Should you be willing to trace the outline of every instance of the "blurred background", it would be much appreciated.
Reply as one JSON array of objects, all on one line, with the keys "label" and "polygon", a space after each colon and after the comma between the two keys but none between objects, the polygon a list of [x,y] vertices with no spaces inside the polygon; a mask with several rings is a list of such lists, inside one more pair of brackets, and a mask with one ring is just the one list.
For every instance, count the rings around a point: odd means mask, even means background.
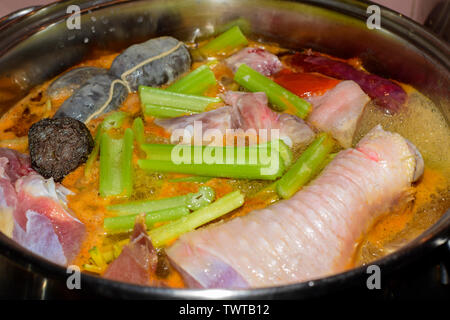
[{"label": "blurred background", "polygon": [[400,13],[407,16],[416,21],[422,24],[424,24],[427,18],[435,6],[441,2],[447,2],[449,1],[435,0],[374,0],[373,2],[380,4]]}]

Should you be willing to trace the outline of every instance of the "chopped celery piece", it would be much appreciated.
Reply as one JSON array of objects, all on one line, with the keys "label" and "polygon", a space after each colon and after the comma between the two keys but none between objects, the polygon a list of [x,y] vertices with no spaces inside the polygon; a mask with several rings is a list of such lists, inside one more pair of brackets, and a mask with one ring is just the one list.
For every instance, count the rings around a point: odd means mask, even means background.
[{"label": "chopped celery piece", "polygon": [[[186,146],[167,144],[144,144],[140,147],[145,151],[149,160],[161,160],[170,161],[174,160],[175,152],[174,148],[180,148],[183,150],[177,150],[184,153],[185,152],[190,154],[189,159],[194,159],[196,154],[201,153],[202,155],[209,154],[214,157],[220,153],[223,164],[233,157],[233,163],[249,163],[251,155],[258,158],[263,157],[270,156],[273,152],[277,152],[286,168],[291,165],[293,157],[291,150],[282,140],[278,140],[278,145],[271,142],[255,145],[243,147],[229,146],[222,147],[218,146]],[[253,159],[253,163],[257,163],[258,159]],[[267,147],[267,152],[262,151]]]},{"label": "chopped celery piece", "polygon": [[125,131],[124,137],[119,139],[112,138],[107,132],[102,132],[100,140],[100,179],[99,184],[100,194],[102,197],[123,195],[124,196],[130,196],[132,191],[133,182],[132,171],[132,159],[134,135],[132,129],[128,128]]},{"label": "chopped celery piece", "polygon": [[277,183],[276,188],[278,194],[285,199],[289,198],[299,190],[303,186],[308,183],[311,178],[318,173],[318,169],[321,169],[321,164],[325,161],[335,145],[334,141],[330,135],[326,133],[320,133],[307,149],[303,152],[299,158]]},{"label": "chopped celery piece", "polygon": [[239,191],[235,191],[228,194],[214,202],[188,215],[160,227],[154,229],[148,232],[154,246],[160,247],[183,234],[191,231],[226,214],[241,206],[244,202],[244,197]]},{"label": "chopped celery piece", "polygon": [[321,172],[333,159],[337,156],[338,152],[334,152],[336,153],[332,153],[328,154],[326,158],[321,164],[317,170],[317,172]]},{"label": "chopped celery piece", "polygon": [[102,133],[100,141],[100,169],[99,190],[102,197],[117,195],[121,194],[123,190],[121,170],[121,155],[124,143],[123,139],[114,139],[109,136],[108,133]]},{"label": "chopped celery piece", "polygon": [[198,113],[187,109],[180,108],[176,108],[154,105],[148,104],[144,104],[146,105],[143,105],[143,111],[144,115],[148,116],[152,116],[158,118],[171,118]]},{"label": "chopped celery piece", "polygon": [[107,116],[105,118],[101,124],[103,130],[108,130],[113,128],[117,128],[121,127],[124,121],[128,116],[128,114],[124,112],[120,111],[116,111],[118,112],[114,112]]},{"label": "chopped celery piece", "polygon": [[[146,144],[142,145],[142,149],[147,153],[147,160],[138,160],[138,164],[141,168],[158,172],[173,172],[205,176],[216,177],[255,179],[273,180],[281,176],[285,168],[292,163],[292,151],[279,139],[277,144],[272,142],[246,147],[234,147],[186,146],[162,144]],[[175,157],[179,157],[181,161],[175,161]],[[268,169],[270,166],[272,170]]]},{"label": "chopped celery piece", "polygon": [[144,124],[142,118],[138,117],[139,118],[135,118],[133,122],[132,127],[134,134],[136,140],[139,145],[142,145],[145,141],[144,128]]},{"label": "chopped celery piece", "polygon": [[95,265],[89,264],[84,264],[83,267],[83,269],[87,271],[92,273],[101,274],[104,270],[104,269]]},{"label": "chopped celery piece", "polygon": [[[152,212],[145,215],[145,221],[148,228],[149,228],[155,223],[160,222],[171,221],[177,219],[190,213],[189,209],[185,206],[179,206],[181,207],[176,207]],[[136,218],[139,214],[133,214],[131,215],[120,216],[114,217],[109,217],[104,219],[104,228],[107,233],[113,233],[128,232],[132,230],[134,226]]]},{"label": "chopped celery piece", "polygon": [[142,105],[157,105],[167,107],[182,109],[186,109],[192,112],[203,112],[209,104],[214,103],[220,102],[222,100],[220,98],[216,98],[173,92],[161,89],[143,86],[139,86],[139,93]]},{"label": "chopped celery piece", "polygon": [[96,265],[101,268],[102,268],[106,267],[106,263],[100,250],[95,246],[89,250],[90,257],[91,257],[95,264]]},{"label": "chopped celery piece", "polygon": [[156,160],[163,160],[170,161],[172,158],[172,151],[175,146],[176,145],[168,144],[144,144],[141,146],[143,151],[147,154],[147,159]]},{"label": "chopped celery piece", "polygon": [[96,135],[94,141],[94,147],[86,162],[85,169],[84,173],[87,178],[91,175],[93,166],[95,161],[97,160],[100,148],[100,139],[103,132],[102,128],[101,123],[97,129]]},{"label": "chopped celery piece", "polygon": [[141,213],[146,213],[184,206],[192,210],[194,210],[200,206],[210,203],[214,200],[215,194],[213,188],[206,186],[200,186],[198,193],[191,193],[184,195],[168,198],[156,200],[143,200],[107,206],[107,209],[114,212],[119,215],[125,215]]},{"label": "chopped celery piece", "polygon": [[283,160],[285,168],[287,168],[292,164],[293,158],[293,154],[290,148],[281,140],[279,140],[278,149],[280,156],[281,159]]},{"label": "chopped celery piece", "polygon": [[234,80],[242,86],[253,92],[265,92],[271,104],[280,111],[287,111],[300,117],[301,118],[305,118],[311,110],[311,105],[306,101],[302,99],[293,93],[287,90],[268,78],[244,64],[242,64],[235,73]]},{"label": "chopped celery piece", "polygon": [[85,176],[89,177],[91,175],[93,164],[97,160],[100,148],[100,139],[103,132],[113,128],[116,129],[122,126],[124,121],[128,115],[127,113],[121,111],[117,111],[112,113],[105,117],[105,119],[98,126],[96,134],[94,141],[94,147],[86,162],[85,169]]},{"label": "chopped celery piece", "polygon": [[216,85],[217,83],[214,73],[211,70],[208,65],[202,65],[184,77],[180,79],[166,88],[166,90],[185,94],[202,95],[211,87]]},{"label": "chopped celery piece", "polygon": [[238,26],[234,26],[229,29],[206,44],[199,49],[202,54],[208,56],[223,54],[228,54],[243,46],[247,45],[248,41]]},{"label": "chopped celery piece", "polygon": [[121,166],[123,181],[123,187],[126,196],[130,196],[132,192],[133,188],[133,170],[132,161],[134,145],[134,134],[131,128],[125,129],[124,140],[124,145],[122,153],[122,162]]},{"label": "chopped celery piece", "polygon": [[238,26],[244,33],[248,33],[251,32],[251,25],[249,21],[247,19],[243,18],[238,18],[218,27],[217,34],[223,33],[233,27]]},{"label": "chopped celery piece", "polygon": [[141,159],[137,161],[140,168],[153,172],[164,172],[190,174],[196,174],[204,176],[243,179],[275,180],[283,175],[284,169],[284,164],[279,159],[273,164],[274,166],[258,163],[260,164],[210,164],[202,163],[198,164],[194,163],[188,164],[181,163],[179,164],[169,161]]}]

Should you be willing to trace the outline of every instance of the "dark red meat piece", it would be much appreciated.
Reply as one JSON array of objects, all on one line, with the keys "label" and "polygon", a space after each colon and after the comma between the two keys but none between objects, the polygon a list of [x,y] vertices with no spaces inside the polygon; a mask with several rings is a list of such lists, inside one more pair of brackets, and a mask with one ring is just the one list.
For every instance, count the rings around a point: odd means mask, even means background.
[{"label": "dark red meat piece", "polygon": [[150,285],[150,275],[156,271],[158,260],[157,254],[146,232],[145,218],[138,216],[130,241],[123,249],[120,255],[110,264],[105,272],[104,277],[114,280],[126,282],[143,285]]},{"label": "dark red meat piece", "polygon": [[316,72],[338,79],[355,81],[368,96],[372,99],[389,114],[393,114],[400,110],[401,106],[406,102],[407,95],[403,88],[394,82],[384,78],[358,70],[346,63],[341,61],[331,59],[323,56],[303,54],[294,54],[287,62],[295,68],[299,68],[306,72]]}]

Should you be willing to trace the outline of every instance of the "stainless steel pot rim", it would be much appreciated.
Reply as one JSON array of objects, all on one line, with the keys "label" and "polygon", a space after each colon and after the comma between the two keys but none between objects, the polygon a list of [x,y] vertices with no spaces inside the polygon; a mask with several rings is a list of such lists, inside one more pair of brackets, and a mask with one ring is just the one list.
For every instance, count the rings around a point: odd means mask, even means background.
[{"label": "stainless steel pot rim", "polygon": [[[282,286],[255,289],[241,290],[201,289],[180,289],[148,287],[113,281],[85,273],[82,274],[82,282],[97,287],[98,291],[106,295],[111,294],[112,291],[139,296],[153,295],[162,298],[216,299],[229,298],[237,299],[248,298],[271,298],[292,292],[301,292],[310,296],[323,294],[322,289],[332,287],[336,290],[342,285],[346,285],[349,281],[361,279],[366,275],[366,266],[361,266],[342,273],[310,281]],[[414,40],[413,44],[433,55],[430,59],[444,66],[450,75],[450,62],[449,45],[414,22],[382,6],[383,27],[387,26],[389,31],[396,33],[400,37],[407,35]],[[417,238],[402,248],[372,263],[382,268],[387,267],[389,272],[403,263],[409,262],[418,258],[426,251],[449,241],[450,225],[450,209],[439,221]],[[22,248],[12,240],[0,233],[0,252],[21,265],[34,272],[38,272],[50,276],[68,276],[66,269],[48,261]],[[350,0],[343,2],[333,2],[334,8],[354,17],[362,17],[354,13],[355,6],[359,7],[361,12],[365,12],[365,8],[372,3]],[[55,23],[67,16],[65,12],[41,24],[34,25],[26,31],[25,35],[7,49],[9,51],[15,45],[24,39]],[[103,0],[95,2],[95,5],[83,7],[82,12],[93,11],[121,3],[131,2],[134,0]],[[68,2],[63,0],[46,6],[29,11],[18,22],[25,20],[54,6]],[[324,0],[308,0],[304,1],[290,1],[309,4],[331,9],[330,4]],[[0,26],[0,35],[3,30],[4,26]],[[81,1],[85,4],[90,1]],[[4,17],[0,21],[8,18]]]},{"label": "stainless steel pot rim", "polygon": [[[383,19],[382,28],[391,31],[397,32],[406,31],[405,35],[412,37],[422,49],[427,49],[431,46],[435,49],[433,53],[438,55],[441,63],[445,65],[448,70],[450,70],[450,45],[435,35],[428,31],[415,21],[381,5],[372,2],[367,0],[356,0],[334,1],[331,6],[329,0],[286,0],[286,2],[301,3],[317,6],[327,9],[334,9],[353,17],[356,18],[366,17],[366,10],[369,5],[378,5],[381,9],[381,15]],[[23,37],[16,37],[9,40],[8,50],[12,48],[15,44],[55,23],[59,22],[64,18],[70,16],[64,12],[44,23],[31,26],[27,26]],[[80,0],[79,2],[83,4],[81,7],[81,14],[101,9],[119,4],[132,2],[137,0],[95,0],[93,5],[83,5],[93,1],[89,0]],[[53,7],[67,3],[72,3],[75,1],[67,0],[59,0],[47,5],[25,8],[25,14],[19,15],[18,22],[24,18],[31,18],[35,15],[44,13]],[[1,18],[0,22],[11,19],[16,13],[22,11],[19,10]],[[4,25],[0,24],[0,33],[4,27],[8,27],[10,23]],[[355,11],[356,6],[359,11],[357,15]],[[218,2],[227,2],[225,0]]]}]

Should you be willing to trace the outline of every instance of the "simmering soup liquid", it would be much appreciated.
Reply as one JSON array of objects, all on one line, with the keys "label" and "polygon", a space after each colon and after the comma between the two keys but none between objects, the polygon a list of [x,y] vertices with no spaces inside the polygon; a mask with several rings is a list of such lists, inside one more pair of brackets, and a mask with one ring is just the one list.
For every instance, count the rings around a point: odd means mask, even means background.
[{"label": "simmering soup liquid", "polygon": [[[360,239],[354,259],[355,265],[368,263],[389,253],[407,243],[436,222],[450,205],[450,129],[439,109],[426,97],[412,88],[404,86],[408,93],[408,105],[394,116],[386,115],[371,102],[366,107],[354,138],[353,145],[377,124],[381,124],[385,130],[397,132],[415,144],[425,160],[425,175],[411,188],[410,193],[404,196],[414,199],[379,218]],[[94,170],[94,174],[89,181],[83,176],[84,166],[82,166],[63,179],[63,184],[77,194],[69,197],[69,206],[87,227],[87,237],[75,262],[80,266],[88,262],[89,256],[88,250],[94,246],[109,246],[128,238],[128,234],[106,237],[102,227],[104,218],[110,216],[105,207],[112,202],[98,196],[98,165]],[[44,117],[51,117],[63,100],[49,105],[45,92],[49,81],[34,90],[0,119],[0,146],[12,148],[22,152],[27,152],[26,134],[30,125]],[[131,200],[150,199],[169,197],[196,191],[199,185],[192,182],[173,183],[169,180],[182,177],[182,175],[148,173],[142,170],[136,169],[134,190]],[[247,201],[243,207],[226,216],[228,217],[245,214],[252,210],[264,207],[275,201],[276,197],[269,192],[260,192],[270,184],[269,182],[214,178],[205,183],[214,188],[219,196],[238,188],[246,195]],[[148,143],[167,143],[168,139],[155,125],[147,120],[145,128]],[[131,94],[121,109],[137,116],[140,109],[140,103],[136,94]],[[80,66],[93,66],[108,67],[116,54],[112,54],[83,62]],[[166,280],[169,285],[175,287],[183,286],[180,276],[173,270],[168,269],[170,274]],[[94,135],[98,122],[94,121],[88,127]],[[298,157],[301,150],[294,150],[294,156]],[[275,46],[271,51],[278,51]]]},{"label": "simmering soup liquid", "polygon": [[380,123],[385,130],[397,132],[412,142],[420,150],[425,162],[425,169],[424,176],[419,180],[411,191],[415,196],[414,202],[384,216],[376,222],[367,234],[363,237],[355,258],[355,264],[364,264],[386,255],[410,241],[437,221],[450,206],[450,129],[444,117],[437,107],[425,96],[413,89],[408,89],[409,95],[406,109],[392,116],[386,115],[371,102],[367,105],[356,133],[354,143],[358,142],[371,128]]}]

